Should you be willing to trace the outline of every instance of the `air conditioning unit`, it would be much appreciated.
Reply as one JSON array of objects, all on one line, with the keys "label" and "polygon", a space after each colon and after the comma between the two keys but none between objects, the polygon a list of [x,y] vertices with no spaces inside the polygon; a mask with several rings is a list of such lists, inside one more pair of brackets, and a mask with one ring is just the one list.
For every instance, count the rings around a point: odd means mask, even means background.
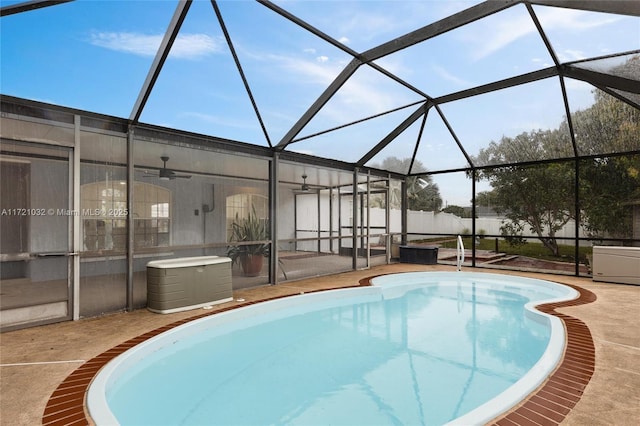
[{"label": "air conditioning unit", "polygon": [[593,280],[616,283],[620,283],[640,285],[640,247],[604,246],[593,246]]}]

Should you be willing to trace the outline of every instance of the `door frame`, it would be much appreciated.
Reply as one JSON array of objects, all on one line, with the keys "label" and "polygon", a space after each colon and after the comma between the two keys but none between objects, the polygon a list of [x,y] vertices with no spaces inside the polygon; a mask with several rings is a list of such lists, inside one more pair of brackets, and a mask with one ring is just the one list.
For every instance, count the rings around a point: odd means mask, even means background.
[{"label": "door frame", "polygon": [[[73,126],[74,130],[74,144],[38,140],[37,142],[9,137],[3,138],[6,144],[15,143],[25,146],[59,149],[65,152],[64,160],[67,164],[68,184],[66,191],[67,199],[66,208],[61,211],[57,209],[52,212],[50,207],[43,211],[45,215],[51,214],[58,215],[63,214],[67,216],[66,228],[67,236],[67,244],[63,251],[34,251],[29,241],[28,251],[30,258],[41,259],[60,257],[67,257],[66,268],[66,314],[58,316],[54,315],[50,318],[35,318],[30,321],[28,313],[17,313],[19,319],[23,314],[25,319],[2,325],[2,331],[17,329],[52,323],[79,319],[79,289],[80,263],[79,250],[81,217],[80,216],[80,180],[79,129],[80,117],[76,114]],[[26,305],[25,308],[38,305]],[[5,153],[9,158],[11,153]],[[29,233],[33,232],[29,228]]]}]

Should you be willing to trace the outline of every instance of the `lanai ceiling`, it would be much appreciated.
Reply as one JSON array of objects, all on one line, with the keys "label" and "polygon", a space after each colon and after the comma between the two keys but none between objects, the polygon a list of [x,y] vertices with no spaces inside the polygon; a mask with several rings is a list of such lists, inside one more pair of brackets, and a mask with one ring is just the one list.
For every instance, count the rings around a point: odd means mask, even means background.
[{"label": "lanai ceiling", "polygon": [[[2,2],[1,42],[2,94],[124,118],[133,124],[146,123],[267,147],[279,151],[293,151],[363,166],[380,167],[386,157],[410,158],[430,171],[459,170],[472,166],[479,151],[500,138],[541,129],[557,129],[566,117],[593,104],[595,88],[640,110],[640,2],[623,0],[406,1],[79,1]],[[579,134],[567,135],[565,156],[581,156]],[[409,161],[405,170],[393,171],[411,174]]]}]

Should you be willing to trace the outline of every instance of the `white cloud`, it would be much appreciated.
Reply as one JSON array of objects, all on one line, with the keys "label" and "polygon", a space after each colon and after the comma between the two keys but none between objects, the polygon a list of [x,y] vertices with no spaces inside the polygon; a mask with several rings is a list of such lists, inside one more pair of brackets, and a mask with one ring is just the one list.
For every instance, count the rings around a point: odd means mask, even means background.
[{"label": "white cloud", "polygon": [[328,118],[336,123],[343,123],[348,122],[382,112],[387,111],[403,103],[402,98],[404,92],[400,93],[392,88],[387,84],[380,84],[384,82],[375,74],[373,75],[358,75],[357,78],[351,78],[341,87],[329,104],[324,107],[320,115]]},{"label": "white cloud", "polygon": [[[371,78],[381,78],[376,72],[350,79],[344,84],[332,99],[329,104],[325,106],[320,114],[325,117],[329,117],[337,123],[343,123],[388,110],[398,105],[398,93],[389,90],[387,85],[380,85],[380,80],[371,81]],[[330,85],[345,65],[344,63],[337,63],[328,59],[324,61],[313,61],[287,56],[276,56],[272,55],[268,59],[278,64],[286,74],[295,79],[306,84],[316,84],[324,88]]]},{"label": "white cloud", "polygon": [[[526,13],[509,18],[505,16],[497,22],[492,21],[485,24],[489,25],[482,31],[485,37],[477,38],[477,28],[467,35],[467,41],[473,43],[473,58],[477,60],[488,56],[518,40],[537,31],[530,18]],[[545,8],[536,11],[542,26],[548,36],[561,32],[574,34],[615,23],[620,17],[592,13],[576,10],[556,8]]]},{"label": "white cloud", "polygon": [[460,78],[449,72],[442,67],[437,65],[432,65],[431,67],[433,71],[445,80],[449,81],[461,87],[466,87],[473,86],[472,83],[464,79]]},{"label": "white cloud", "polygon": [[585,59],[587,57],[582,51],[578,50],[568,49],[563,50],[565,51],[558,52],[558,56],[561,62],[565,62]]},{"label": "white cloud", "polygon": [[380,14],[366,10],[359,10],[358,13],[354,13],[351,18],[344,23],[338,31],[344,34],[354,33],[358,35],[358,37],[364,40],[369,40],[377,34],[385,34],[393,31],[393,29],[397,27],[397,22],[394,17]]},{"label": "white cloud", "polygon": [[469,7],[469,0],[456,1],[450,0],[430,0],[428,1],[401,1],[397,2],[381,1],[351,2],[340,2],[340,7],[333,16],[329,11],[323,18],[326,28],[332,29],[327,34],[341,34],[339,41],[345,44],[353,44],[357,51],[371,48],[378,44],[383,43],[445,17],[450,14]]},{"label": "white cloud", "polygon": [[184,35],[178,35],[172,48],[170,55],[178,58],[189,59],[193,59],[222,51],[224,46],[217,40],[205,34],[186,34]]},{"label": "white cloud", "polygon": [[617,22],[622,17],[613,15],[597,14],[578,10],[555,8],[547,8],[537,12],[537,14],[545,31],[560,29],[575,32],[588,30]]},{"label": "white cloud", "polygon": [[[298,113],[308,107],[315,97],[330,85],[350,61],[350,57],[342,56],[316,55],[312,57],[306,53],[313,53],[309,47],[295,51],[269,52],[249,47],[240,43],[235,46],[242,53],[243,63],[248,75],[252,75],[254,80],[250,79],[256,91],[264,90],[257,87],[273,78],[284,78],[290,87],[296,87],[305,92],[292,103],[297,103],[298,112],[290,112],[294,116],[282,118],[279,122],[287,120],[293,122],[299,118]],[[318,115],[328,126],[319,125],[319,129],[348,122],[391,109],[403,103],[403,98],[406,94],[403,88],[380,74],[363,66],[337,92],[322,109]],[[275,110],[270,110],[263,112],[273,117]],[[258,81],[254,79],[262,73],[265,77]],[[307,93],[316,93],[307,97]]]},{"label": "white cloud", "polygon": [[476,40],[478,46],[474,49],[473,58],[477,60],[488,56],[512,43],[517,40],[535,31],[535,27],[527,14],[522,16],[501,20],[492,30],[485,32],[486,36],[478,38],[475,32],[473,36]]},{"label": "white cloud", "polygon": [[421,67],[417,69],[417,68],[410,65],[414,65],[418,62],[415,58],[411,58],[408,66],[406,59],[401,56],[388,55],[390,56],[383,57],[375,61],[379,65],[386,70],[390,72],[399,76],[412,76],[417,72],[421,72]]},{"label": "white cloud", "polygon": [[[90,43],[94,45],[116,51],[142,56],[155,56],[156,53],[161,43],[163,36],[159,34],[155,35],[148,35],[131,32],[96,32],[90,35]],[[222,43],[208,35],[204,34],[180,34],[176,39],[173,45],[169,56],[174,58],[185,59],[196,59],[222,51]]]},{"label": "white cloud", "polygon": [[146,35],[124,32],[120,33],[110,32],[100,32],[91,34],[91,44],[108,49],[130,53],[142,56],[153,56],[157,50],[162,39],[162,35]]},{"label": "white cloud", "polygon": [[270,55],[268,59],[276,62],[288,73],[292,73],[301,77],[301,81],[308,81],[319,84],[323,86],[328,86],[333,80],[339,71],[336,68],[336,64],[332,64],[328,57],[324,56],[320,56],[313,61],[286,56]]}]

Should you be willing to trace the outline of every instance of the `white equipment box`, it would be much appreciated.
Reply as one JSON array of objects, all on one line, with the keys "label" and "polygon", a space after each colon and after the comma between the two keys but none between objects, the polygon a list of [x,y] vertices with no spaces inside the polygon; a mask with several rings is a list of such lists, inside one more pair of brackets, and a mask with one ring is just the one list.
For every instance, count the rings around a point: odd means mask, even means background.
[{"label": "white equipment box", "polygon": [[593,246],[593,281],[600,281],[640,285],[640,247],[604,246]]}]

